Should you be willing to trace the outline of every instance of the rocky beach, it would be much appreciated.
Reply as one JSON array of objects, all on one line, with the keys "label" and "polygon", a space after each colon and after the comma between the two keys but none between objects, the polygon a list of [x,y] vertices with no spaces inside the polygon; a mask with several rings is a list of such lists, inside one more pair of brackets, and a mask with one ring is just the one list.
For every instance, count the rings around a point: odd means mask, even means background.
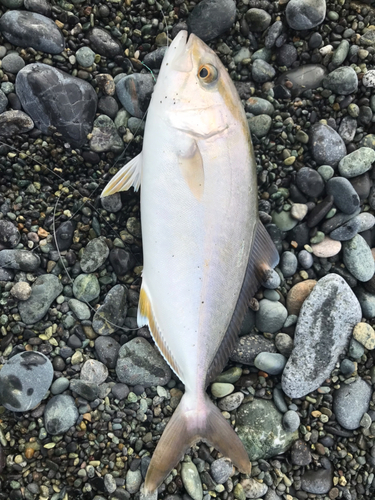
[{"label": "rocky beach", "polygon": [[[0,500],[211,500],[309,500],[370,500],[375,498],[375,172],[375,0],[204,0],[200,2],[144,0],[0,0]],[[216,51],[234,81],[245,110],[256,156],[260,217],[280,253],[280,261],[251,302],[237,344],[223,373],[207,388],[211,398],[242,439],[253,465],[250,477],[239,473],[228,459],[202,442],[188,453],[154,494],[144,494],[143,483],[153,451],[185,388],[157,350],[147,327],[138,328],[136,319],[142,275],[142,243],[139,194],[131,190],[100,199],[103,188],[119,169],[141,151],[147,110],[160,65],[169,43],[181,29],[189,29]]]}]

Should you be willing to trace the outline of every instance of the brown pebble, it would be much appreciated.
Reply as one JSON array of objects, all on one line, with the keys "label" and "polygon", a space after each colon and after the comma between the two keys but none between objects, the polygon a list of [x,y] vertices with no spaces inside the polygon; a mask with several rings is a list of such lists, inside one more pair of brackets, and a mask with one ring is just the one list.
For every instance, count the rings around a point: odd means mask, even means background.
[{"label": "brown pebble", "polygon": [[315,445],[315,449],[318,454],[322,456],[325,455],[325,447],[320,443],[316,443]]},{"label": "brown pebble", "polygon": [[328,494],[329,498],[332,500],[336,499],[339,495],[339,489],[336,487],[335,487],[331,489]]},{"label": "brown pebble", "polygon": [[305,280],[293,286],[289,291],[287,297],[287,305],[286,305],[289,315],[293,314],[298,316],[304,300],[308,297],[312,290],[315,286],[317,282],[316,280]]},{"label": "brown pebble", "polygon": [[33,448],[29,447],[25,449],[25,456],[28,460],[29,459],[33,458],[35,451]]}]

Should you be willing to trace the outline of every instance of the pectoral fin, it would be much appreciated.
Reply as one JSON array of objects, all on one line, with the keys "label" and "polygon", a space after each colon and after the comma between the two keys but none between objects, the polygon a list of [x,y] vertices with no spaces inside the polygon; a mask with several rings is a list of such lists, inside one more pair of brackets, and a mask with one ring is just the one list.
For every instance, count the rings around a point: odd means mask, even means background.
[{"label": "pectoral fin", "polygon": [[178,159],[179,165],[185,181],[194,197],[199,201],[202,197],[204,190],[204,173],[203,160],[198,145],[195,140],[193,144],[192,150],[189,155],[185,156],[179,156]]},{"label": "pectoral fin", "polygon": [[125,165],[120,170],[107,185],[103,191],[100,197],[105,197],[116,193],[121,191],[125,191],[133,186],[135,191],[138,191],[141,183],[142,161],[142,152]]},{"label": "pectoral fin", "polygon": [[229,356],[235,346],[242,323],[248,308],[249,301],[254,295],[265,278],[267,271],[277,265],[279,261],[279,256],[275,246],[263,224],[258,220],[255,230],[252,247],[244,279],[239,297],[231,320],[226,333],[207,374],[206,382],[206,386],[213,381],[222,370],[227,362]]}]

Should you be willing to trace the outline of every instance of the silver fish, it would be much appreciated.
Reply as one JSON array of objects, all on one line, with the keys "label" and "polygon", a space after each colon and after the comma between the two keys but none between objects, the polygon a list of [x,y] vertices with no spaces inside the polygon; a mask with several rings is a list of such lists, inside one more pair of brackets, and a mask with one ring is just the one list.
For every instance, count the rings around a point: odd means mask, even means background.
[{"label": "silver fish", "polygon": [[256,165],[246,117],[237,92],[226,70],[215,53],[195,35],[181,31],[166,52],[150,104],[145,128],[143,150],[136,158],[124,166],[103,191],[102,196],[141,185],[141,213],[144,259],[143,278],[138,311],[138,326],[148,325],[160,352],[185,385],[185,394],[169,422],[155,450],[146,476],[145,491],[154,491],[191,446],[202,439],[230,458],[241,472],[250,473],[251,465],[247,454],[239,438],[206,393],[206,388],[222,370],[234,345],[249,303],[268,270],[278,264],[278,254],[267,232],[259,221],[257,203]]}]

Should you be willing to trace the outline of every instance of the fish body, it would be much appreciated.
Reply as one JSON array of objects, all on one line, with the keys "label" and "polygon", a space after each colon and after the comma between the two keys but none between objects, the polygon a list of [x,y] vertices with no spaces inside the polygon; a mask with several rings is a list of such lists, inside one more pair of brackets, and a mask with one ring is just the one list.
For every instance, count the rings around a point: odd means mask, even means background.
[{"label": "fish body", "polygon": [[224,367],[235,341],[250,300],[262,280],[263,273],[278,263],[278,255],[267,233],[259,221],[257,207],[257,190],[255,160],[245,114],[236,90],[227,72],[215,53],[193,34],[181,31],[168,49],[161,68],[148,111],[142,153],[119,172],[103,192],[103,196],[141,185],[141,213],[144,266],[138,313],[138,326],[148,325],[154,339],[165,359],[185,385],[185,394],[165,430],[154,453],[147,475],[145,487],[148,492],[154,490],[177,463],[189,447],[201,439],[208,442],[230,458],[242,472],[251,472],[249,458],[238,437],[206,394],[206,387]]}]

